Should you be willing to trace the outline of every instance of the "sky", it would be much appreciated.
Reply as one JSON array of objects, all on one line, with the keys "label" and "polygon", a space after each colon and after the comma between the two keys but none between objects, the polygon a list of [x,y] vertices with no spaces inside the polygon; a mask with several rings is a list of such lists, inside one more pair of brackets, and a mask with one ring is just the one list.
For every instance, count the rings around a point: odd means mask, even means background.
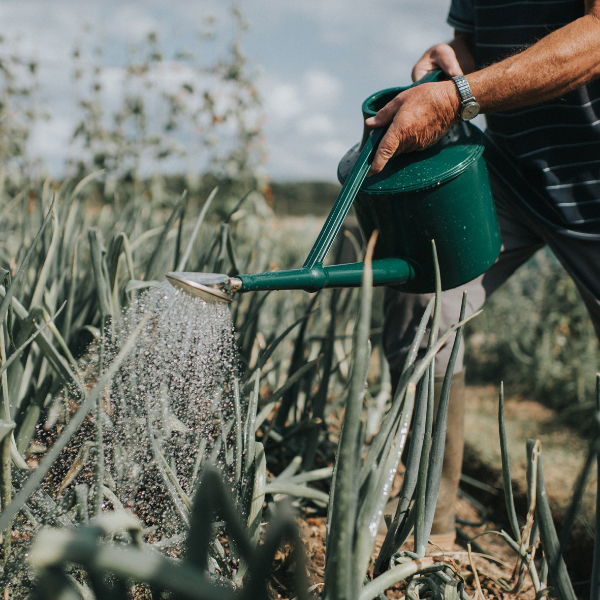
[{"label": "sky", "polygon": [[[334,181],[338,162],[347,149],[359,140],[362,130],[360,107],[364,98],[380,89],[409,83],[412,66],[426,48],[435,43],[449,39],[451,31],[445,22],[448,4],[446,0],[261,0],[239,0],[238,5],[250,25],[242,45],[256,76],[256,85],[263,99],[266,158],[263,169],[267,176],[281,180],[317,179]],[[0,5],[0,32],[9,46],[39,62],[39,101],[53,117],[49,121],[37,124],[31,140],[31,149],[55,171],[59,170],[67,153],[73,128],[73,98],[70,55],[74,44],[101,46],[104,50],[101,60],[112,82],[107,93],[118,94],[128,46],[142,40],[151,31],[156,31],[168,51],[195,45],[203,22],[209,15],[217,18],[217,38],[226,41],[231,23],[228,13],[231,3],[227,0],[147,0],[132,2],[125,0],[4,0]]]}]

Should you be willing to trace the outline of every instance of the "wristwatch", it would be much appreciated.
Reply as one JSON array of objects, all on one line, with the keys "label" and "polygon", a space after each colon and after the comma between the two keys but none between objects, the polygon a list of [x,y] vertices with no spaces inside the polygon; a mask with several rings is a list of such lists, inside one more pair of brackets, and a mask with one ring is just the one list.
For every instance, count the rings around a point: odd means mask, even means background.
[{"label": "wristwatch", "polygon": [[460,75],[459,76],[451,77],[456,86],[461,100],[461,106],[459,110],[459,116],[464,120],[471,120],[479,114],[480,110],[480,106],[473,95],[471,88],[467,80],[464,76]]}]

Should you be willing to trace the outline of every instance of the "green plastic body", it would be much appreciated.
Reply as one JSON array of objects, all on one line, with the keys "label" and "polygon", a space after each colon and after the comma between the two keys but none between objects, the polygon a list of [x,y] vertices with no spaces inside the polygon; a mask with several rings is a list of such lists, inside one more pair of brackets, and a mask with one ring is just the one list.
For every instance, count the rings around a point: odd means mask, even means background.
[{"label": "green plastic body", "polygon": [[362,230],[367,238],[374,229],[380,231],[374,258],[395,257],[409,257],[415,269],[415,276],[402,287],[403,291],[419,293],[435,291],[433,254],[431,240],[435,241],[441,276],[442,289],[450,289],[469,282],[487,270],[498,256],[501,244],[484,161],[479,159],[460,175],[435,187],[425,191],[375,195],[360,194],[355,202],[355,211]]},{"label": "green plastic body", "polygon": [[[424,151],[400,155],[392,159],[381,173],[365,179],[383,131],[364,129],[362,141],[345,155],[338,168],[338,176],[343,186],[314,245],[301,269],[238,276],[242,283],[240,291],[299,289],[314,291],[327,287],[351,287],[360,285],[364,268],[364,263],[324,266],[324,261],[353,203],[362,230],[367,240],[374,229],[379,231],[373,264],[373,285],[401,286],[409,292],[430,292],[434,290],[434,271],[432,243],[435,239],[443,289],[449,289],[470,281],[485,271],[496,260],[501,244],[485,163],[482,156],[483,146],[479,129],[469,124],[459,123],[439,142]],[[372,115],[399,92],[413,86],[437,80],[440,74],[435,72],[411,86],[383,90],[367,98],[363,104],[363,118]]]},{"label": "green plastic body", "polygon": [[[391,159],[382,172],[365,180],[354,202],[355,211],[364,236],[367,240],[374,229],[380,231],[374,258],[398,257],[410,261],[415,271],[414,276],[402,286],[403,291],[419,293],[432,292],[435,288],[434,266],[431,240],[435,241],[441,276],[442,289],[450,289],[468,282],[485,272],[495,261],[500,251],[501,242],[487,170],[483,156],[484,145],[481,132],[472,124],[460,121],[437,143],[423,151],[401,154]],[[391,88],[375,93],[364,101],[362,108],[364,118],[372,115],[405,88]],[[353,166],[369,134],[365,128],[362,142],[347,153],[338,166],[338,177],[343,184],[350,176]]]}]

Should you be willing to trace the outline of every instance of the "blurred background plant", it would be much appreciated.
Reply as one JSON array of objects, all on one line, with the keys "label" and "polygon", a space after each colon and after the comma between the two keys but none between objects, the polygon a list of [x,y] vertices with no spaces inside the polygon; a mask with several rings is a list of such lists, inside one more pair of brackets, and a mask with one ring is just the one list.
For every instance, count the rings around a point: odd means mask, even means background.
[{"label": "blurred background plant", "polygon": [[28,146],[32,126],[38,119],[46,119],[51,116],[40,106],[38,101],[39,85],[37,77],[38,63],[32,60],[22,57],[3,36],[0,36],[0,194],[5,194],[5,185],[22,186],[36,165],[36,161],[30,158]]},{"label": "blurred background plant", "polygon": [[[255,73],[241,49],[247,24],[241,11],[235,5],[230,12],[230,40],[224,48],[215,48],[217,25],[215,18],[206,17],[198,34],[196,48],[185,47],[166,55],[157,33],[149,31],[143,41],[130,45],[124,68],[109,67],[102,54],[111,49],[82,43],[73,48],[71,56],[77,118],[73,119],[71,141],[63,176],[79,179],[93,171],[104,170],[99,201],[111,201],[116,193],[124,195],[126,185],[133,185],[135,192],[158,193],[166,186],[195,191],[204,177],[218,178],[223,184],[247,185],[253,182],[263,155],[261,132],[263,117]],[[21,58],[18,39],[0,38],[0,182],[14,191],[22,184],[45,174],[46,166],[32,158],[31,133],[39,120],[53,118],[43,106],[44,90],[40,90],[37,61]]]},{"label": "blurred background plant", "polygon": [[467,354],[467,373],[471,381],[489,383],[502,380],[511,392],[535,399],[561,412],[563,418],[576,427],[588,432],[594,427],[593,411],[594,377],[600,363],[600,355],[597,338],[587,311],[574,283],[548,251],[541,251],[515,274],[489,301],[481,318],[469,325],[467,336],[469,350]]}]

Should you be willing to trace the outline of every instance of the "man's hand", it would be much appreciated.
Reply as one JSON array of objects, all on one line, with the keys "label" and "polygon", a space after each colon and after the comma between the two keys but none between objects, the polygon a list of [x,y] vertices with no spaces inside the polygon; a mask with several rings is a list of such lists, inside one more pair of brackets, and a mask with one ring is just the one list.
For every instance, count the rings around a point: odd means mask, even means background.
[{"label": "man's hand", "polygon": [[440,69],[448,76],[451,77],[462,75],[463,71],[458,59],[454,48],[449,44],[442,43],[435,45],[428,49],[418,61],[413,68],[411,76],[413,81],[417,81],[423,77],[428,73],[435,70]]},{"label": "man's hand", "polygon": [[[524,50],[477,71],[472,71],[472,38],[468,35],[456,36],[450,44],[464,73],[468,73],[468,81],[483,114],[499,112],[531,105],[562,96],[600,76],[600,0],[586,0],[587,14],[551,32]],[[389,129],[380,144],[372,165],[372,172],[379,172],[395,153],[421,149],[436,141],[446,130],[458,112],[459,100],[453,81],[424,84],[401,93],[366,122],[367,126],[378,127],[391,123]],[[433,65],[450,68],[451,52],[439,45],[429,50],[419,62],[426,72]]]},{"label": "man's hand", "polygon": [[[401,93],[380,110],[375,116],[365,120],[368,127],[382,127],[391,123],[375,154],[370,173],[380,172],[391,157],[398,153],[424,149],[437,141],[447,130],[458,113],[459,99],[453,82],[424,84]],[[470,48],[471,40],[469,35],[455,32],[454,40],[449,44],[437,44],[428,49],[415,65],[412,71],[412,81],[419,80],[429,72],[440,69],[450,78],[472,69],[473,60]]]},{"label": "man's hand", "polygon": [[380,172],[391,157],[400,152],[409,152],[423,149],[434,143],[446,132],[458,113],[459,99],[453,81],[426,83],[402,92],[389,102],[374,116],[367,119],[365,124],[369,127],[382,127],[390,124],[378,147],[370,169],[371,174]]}]

